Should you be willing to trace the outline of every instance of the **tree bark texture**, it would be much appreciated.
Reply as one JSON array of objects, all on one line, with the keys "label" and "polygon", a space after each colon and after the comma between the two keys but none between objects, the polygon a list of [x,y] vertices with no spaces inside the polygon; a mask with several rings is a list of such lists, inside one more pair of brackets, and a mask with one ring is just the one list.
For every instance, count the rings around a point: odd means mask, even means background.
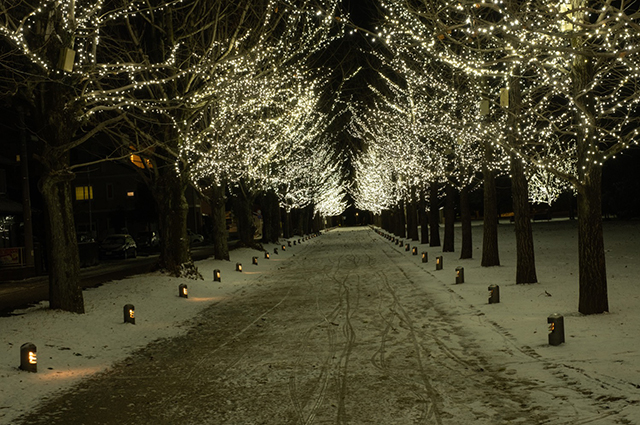
[{"label": "tree bark texture", "polygon": [[82,290],[80,284],[80,266],[71,194],[71,182],[74,174],[64,171],[49,171],[42,177],[40,186],[46,208],[48,237],[47,242],[49,282],[49,300],[51,309],[57,309],[80,314],[84,313],[84,306]]},{"label": "tree bark texture", "polygon": [[417,209],[415,200],[411,200],[413,201],[407,203],[406,211],[407,219],[407,238],[415,241],[419,241],[418,226]]},{"label": "tree bark texture", "polygon": [[283,237],[286,239],[290,238],[292,233],[291,228],[291,212],[286,210],[285,208],[282,208],[283,226]]},{"label": "tree bark texture", "polygon": [[439,191],[438,184],[434,182],[430,185],[429,208],[429,223],[430,231],[429,229],[430,236],[429,245],[433,247],[441,245],[439,230],[439,204],[438,193]]},{"label": "tree bark texture", "polygon": [[[583,314],[597,314],[609,312],[605,254],[602,223],[602,195],[601,191],[602,177],[602,171],[601,166],[593,162],[602,162],[596,138],[591,137],[596,128],[607,126],[603,122],[600,126],[596,120],[595,106],[593,97],[584,95],[583,91],[594,79],[593,59],[580,55],[575,57],[572,69],[574,96],[579,110],[584,114],[586,123],[591,125],[591,129],[584,124],[578,128],[579,133],[577,150],[578,158],[577,165],[579,176],[577,208],[578,215],[579,265],[579,312]],[[578,18],[586,20],[586,13]],[[578,38],[576,45],[581,42]]]},{"label": "tree bark texture", "polygon": [[584,182],[578,189],[579,277],[579,312],[583,314],[597,314],[609,311],[604,243],[603,236],[601,198],[601,177],[602,171],[600,167],[595,164],[585,177]]},{"label": "tree bark texture", "polygon": [[484,183],[484,208],[483,231],[483,248],[481,266],[485,267],[500,266],[498,246],[498,219],[497,198],[495,177],[495,173],[490,167],[493,155],[492,149],[487,143],[485,147],[486,159],[483,171]]},{"label": "tree bark texture", "polygon": [[254,239],[256,228],[253,218],[253,205],[254,197],[248,190],[242,182],[240,182],[234,191],[234,195],[232,205],[237,222],[239,243],[243,246],[250,247],[256,247],[257,245]]},{"label": "tree bark texture", "polygon": [[460,208],[461,222],[462,238],[460,259],[471,259],[473,254],[472,235],[472,231],[471,214],[469,198],[469,186],[464,186],[460,192]]},{"label": "tree bark texture", "polygon": [[214,185],[212,189],[211,205],[212,213],[213,235],[214,258],[220,260],[229,260],[228,237],[228,233],[226,225],[225,190],[224,186],[218,186]]},{"label": "tree bark texture", "polygon": [[158,177],[154,184],[152,191],[157,204],[159,224],[159,229],[161,237],[160,244],[160,254],[159,265],[173,276],[197,277],[197,272],[191,258],[189,239],[186,226],[189,207],[185,195],[188,183],[185,175],[178,175],[172,163],[166,163],[158,169]]},{"label": "tree bark texture", "polygon": [[[537,283],[532,227],[530,217],[531,212],[528,197],[528,185],[522,161],[518,156],[511,153],[511,172],[512,200],[514,217],[516,244],[516,284]],[[521,141],[517,139],[516,131],[521,113],[521,97],[519,72],[514,76],[510,77],[509,86],[509,107],[507,140],[510,145],[520,147]]]},{"label": "tree bark texture", "polygon": [[455,252],[454,243],[454,239],[455,233],[454,233],[456,194],[456,188],[451,184],[447,182],[445,189],[446,192],[444,217],[445,221],[443,244],[443,252]]},{"label": "tree bark texture", "polygon": [[420,227],[420,239],[422,244],[429,244],[429,222],[427,210],[427,205],[425,193],[421,191],[420,200],[418,206],[418,212]]},{"label": "tree bark texture", "polygon": [[530,207],[528,199],[528,185],[524,171],[522,160],[513,154],[511,158],[512,191],[516,244],[516,284],[537,283],[537,278],[535,260],[535,256],[532,227],[530,216]]},{"label": "tree bark texture", "polygon": [[266,198],[268,201],[268,208],[270,212],[270,216],[271,218],[269,224],[270,229],[269,234],[269,240],[265,242],[274,243],[278,243],[282,231],[279,202],[277,195],[274,191],[271,190],[266,193]]}]

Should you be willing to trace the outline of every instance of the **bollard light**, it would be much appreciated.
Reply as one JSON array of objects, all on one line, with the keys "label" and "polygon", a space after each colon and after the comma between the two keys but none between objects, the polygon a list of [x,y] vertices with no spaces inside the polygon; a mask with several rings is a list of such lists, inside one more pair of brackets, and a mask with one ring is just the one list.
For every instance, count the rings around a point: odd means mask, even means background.
[{"label": "bollard light", "polygon": [[124,323],[128,323],[135,324],[135,310],[134,305],[130,304],[126,304],[123,308]]},{"label": "bollard light", "polygon": [[270,259],[270,257],[269,253],[265,251],[264,256],[265,259]]},{"label": "bollard light", "polygon": [[236,263],[236,271],[241,272],[242,272],[242,264],[240,263]]},{"label": "bollard light", "polygon": [[427,263],[428,261],[428,252],[422,252],[422,263]]},{"label": "bollard light", "polygon": [[20,348],[20,369],[29,372],[37,373],[37,349],[35,344],[29,342],[24,344]]},{"label": "bollard light", "polygon": [[555,313],[548,316],[547,321],[549,325],[549,333],[548,337],[549,345],[557,346],[565,342],[564,327],[564,320],[563,316],[557,313]]},{"label": "bollard light", "polygon": [[464,268],[462,267],[458,267],[454,270],[456,270],[456,284],[464,283]]},{"label": "bollard light", "polygon": [[286,246],[284,245],[281,246],[282,251],[286,251]]},{"label": "bollard light", "polygon": [[215,269],[213,272],[213,278],[214,282],[221,282],[221,273],[219,269]]},{"label": "bollard light", "polygon": [[410,251],[411,248],[409,243],[408,242],[405,246],[405,251],[408,251],[406,252]]},{"label": "bollard light", "polygon": [[443,257],[441,256],[437,256],[436,259],[436,270],[442,270],[443,268]]},{"label": "bollard light", "polygon": [[294,240],[293,243],[294,246],[298,243]]},{"label": "bollard light", "polygon": [[258,257],[253,257],[252,260],[252,264],[254,265],[258,265]]},{"label": "bollard light", "polygon": [[302,243],[301,242],[300,238],[299,240],[298,238],[298,244]]},{"label": "bollard light", "polygon": [[274,254],[278,255],[278,248],[274,248]]},{"label": "bollard light", "polygon": [[498,285],[493,284],[488,287],[489,293],[489,301],[488,299],[489,304],[493,304],[498,303],[500,302],[500,298],[499,285]]},{"label": "bollard light", "polygon": [[288,246],[291,247],[292,246],[292,242],[291,241],[287,241]]},{"label": "bollard light", "polygon": [[418,250],[417,247],[413,247],[412,250],[412,255],[416,255],[418,254]]},{"label": "bollard light", "polygon": [[188,294],[187,285],[185,284],[180,284],[179,287],[179,297],[188,298]]}]

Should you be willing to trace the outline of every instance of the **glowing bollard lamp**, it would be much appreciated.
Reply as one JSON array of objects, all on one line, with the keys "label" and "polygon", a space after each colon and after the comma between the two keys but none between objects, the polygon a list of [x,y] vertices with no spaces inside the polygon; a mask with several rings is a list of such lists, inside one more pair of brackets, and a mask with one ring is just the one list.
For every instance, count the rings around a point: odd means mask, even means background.
[{"label": "glowing bollard lamp", "polygon": [[437,256],[436,259],[436,270],[442,270],[443,268],[443,257],[441,256]]},{"label": "glowing bollard lamp", "polygon": [[29,342],[24,344],[20,348],[20,369],[29,372],[37,373],[37,350],[36,346],[32,343]]},{"label": "glowing bollard lamp", "polygon": [[188,294],[187,285],[185,284],[180,284],[179,287],[179,297],[186,298],[188,298]]},{"label": "glowing bollard lamp", "polygon": [[221,273],[219,269],[215,269],[213,273],[213,278],[214,282],[221,282]]},{"label": "glowing bollard lamp", "polygon": [[254,265],[258,265],[258,257],[252,257],[252,264]]},{"label": "glowing bollard lamp", "polygon": [[405,246],[405,251],[408,252],[411,250],[410,244],[408,242]]},{"label": "glowing bollard lamp", "polygon": [[555,313],[550,315],[547,319],[547,323],[549,324],[549,333],[548,337],[549,345],[557,346],[565,342],[564,327],[564,319],[562,315]]},{"label": "glowing bollard lamp", "polygon": [[241,272],[242,272],[242,264],[240,263],[236,263],[236,271]]},{"label": "glowing bollard lamp", "polygon": [[128,323],[135,324],[135,310],[134,305],[130,304],[126,304],[125,306],[124,304],[123,311],[124,323]]},{"label": "glowing bollard lamp", "polygon": [[456,284],[464,283],[464,268],[462,267],[458,267],[454,270],[456,270]]},{"label": "glowing bollard lamp", "polygon": [[412,250],[412,255],[416,255],[418,254],[418,250],[417,247],[413,247]]},{"label": "glowing bollard lamp", "polygon": [[286,251],[286,246],[284,245],[281,246],[282,251]]},{"label": "glowing bollard lamp", "polygon": [[264,256],[265,259],[270,259],[270,255],[269,253],[265,251]]},{"label": "glowing bollard lamp", "polygon": [[500,302],[500,298],[499,285],[498,285],[493,284],[488,287],[489,292],[489,296],[488,303],[491,304],[495,304]]},{"label": "glowing bollard lamp", "polygon": [[422,263],[427,263],[428,261],[428,252],[422,252]]}]

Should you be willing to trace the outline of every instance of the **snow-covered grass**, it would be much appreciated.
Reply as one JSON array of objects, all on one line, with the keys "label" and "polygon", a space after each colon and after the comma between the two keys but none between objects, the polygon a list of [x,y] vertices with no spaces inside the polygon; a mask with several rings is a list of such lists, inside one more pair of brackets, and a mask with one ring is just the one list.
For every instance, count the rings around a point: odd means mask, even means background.
[{"label": "snow-covered grass", "polygon": [[[568,221],[534,223],[537,268],[539,283],[534,285],[515,285],[515,239],[512,225],[504,223],[499,226],[501,267],[484,268],[480,267],[482,227],[474,227],[474,259],[459,260],[459,252],[441,254],[440,249],[419,245],[419,251],[429,251],[429,263],[421,265],[419,257],[414,257],[416,265],[436,279],[425,279],[425,290],[431,294],[440,309],[453,311],[468,331],[477,335],[478,344],[491,353],[493,339],[506,337],[520,350],[529,348],[541,356],[580,370],[596,379],[630,389],[640,388],[640,286],[637,279],[640,262],[640,222],[606,222],[605,227],[610,313],[596,316],[578,315],[577,232],[576,223]],[[172,337],[187,331],[190,319],[203,309],[227,297],[234,297],[260,286],[261,282],[297,253],[296,247],[273,256],[274,245],[267,245],[272,259],[266,260],[260,252],[244,249],[231,251],[231,261],[202,260],[196,263],[205,280],[199,281],[173,278],[158,274],[140,275],[84,291],[87,314],[79,315],[47,310],[46,303],[25,310],[14,316],[0,318],[2,345],[0,349],[0,424],[10,424],[17,416],[34,408],[39,402],[93,374],[104,370],[155,339]],[[546,317],[552,312],[565,315],[566,343],[560,346],[548,346]],[[20,345],[30,341],[38,347],[38,374],[18,370]],[[501,303],[488,305],[487,301],[489,284],[500,284]],[[136,325],[123,324],[123,305],[135,304]],[[465,283],[455,285],[455,269],[458,265],[464,267]],[[444,270],[435,271],[435,255],[444,255]],[[188,284],[188,299],[178,297],[179,283]],[[222,283],[212,282],[213,271],[216,267],[222,271]],[[244,265],[244,273],[235,272],[236,261]],[[252,256],[258,256],[258,267],[251,264]],[[460,247],[458,228],[456,250]],[[631,398],[637,398],[639,392],[635,391]]]}]

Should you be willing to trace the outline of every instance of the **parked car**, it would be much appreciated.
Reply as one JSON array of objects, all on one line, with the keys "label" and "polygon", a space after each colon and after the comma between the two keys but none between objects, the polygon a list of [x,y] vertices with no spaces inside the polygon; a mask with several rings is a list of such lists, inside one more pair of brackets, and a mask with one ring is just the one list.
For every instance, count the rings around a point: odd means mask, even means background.
[{"label": "parked car", "polygon": [[144,231],[138,233],[135,239],[137,245],[139,249],[143,249],[158,248],[160,239],[156,231]]},{"label": "parked car", "polygon": [[195,233],[194,233],[189,229],[187,229],[189,240],[190,245],[194,245],[203,243],[204,239],[203,235]]},{"label": "parked car", "polygon": [[105,238],[100,245],[99,253],[101,258],[117,257],[124,258],[135,258],[137,255],[137,246],[132,236],[127,234],[114,234]]}]

